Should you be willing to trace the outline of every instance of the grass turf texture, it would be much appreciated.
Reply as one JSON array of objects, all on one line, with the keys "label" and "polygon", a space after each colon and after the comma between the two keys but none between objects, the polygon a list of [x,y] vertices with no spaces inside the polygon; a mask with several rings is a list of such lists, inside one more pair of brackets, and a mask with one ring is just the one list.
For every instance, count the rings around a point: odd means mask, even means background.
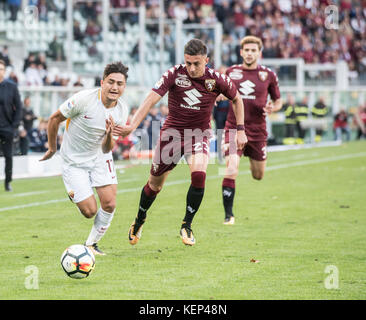
[{"label": "grass turf texture", "polygon": [[[222,224],[224,216],[222,204],[220,166],[211,163],[208,168],[205,196],[192,226],[197,240],[195,247],[184,247],[179,236],[180,224],[185,212],[185,198],[190,183],[188,165],[178,165],[169,176],[165,186],[149,211],[140,242],[135,246],[129,245],[127,238],[128,229],[136,214],[141,188],[146,183],[150,165],[141,165],[117,171],[119,180],[116,215],[106,235],[99,245],[109,255],[96,258],[96,266],[89,278],[77,280],[66,277],[60,265],[60,257],[66,246],[85,242],[93,221],[85,219],[67,198],[61,177],[14,180],[12,193],[0,192],[0,299],[251,299],[366,299],[366,219],[365,215],[366,199],[366,141],[360,141],[333,147],[269,153],[265,178],[261,181],[254,181],[250,176],[247,158],[242,158],[234,206],[236,224],[228,227]],[[339,272],[339,289],[325,289],[324,281],[330,275],[324,272],[328,265],[335,265]],[[27,278],[26,267],[31,265],[38,267],[39,288],[35,290],[26,289],[25,282]],[[260,261],[253,264],[252,259]]]}]

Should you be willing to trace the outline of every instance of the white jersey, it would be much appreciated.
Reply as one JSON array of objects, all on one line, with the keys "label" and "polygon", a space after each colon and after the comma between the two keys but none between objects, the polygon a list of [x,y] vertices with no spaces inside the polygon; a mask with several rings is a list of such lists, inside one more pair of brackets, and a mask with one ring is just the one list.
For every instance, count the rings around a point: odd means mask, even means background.
[{"label": "white jersey", "polygon": [[66,127],[61,147],[60,153],[64,163],[75,165],[81,167],[93,167],[97,157],[103,155],[101,146],[106,130],[106,124],[105,120],[111,115],[116,125],[125,125],[128,117],[128,107],[121,97],[114,108],[106,108],[101,101],[101,89],[86,89],[75,94],[63,103],[59,109],[63,116],[67,118]]}]

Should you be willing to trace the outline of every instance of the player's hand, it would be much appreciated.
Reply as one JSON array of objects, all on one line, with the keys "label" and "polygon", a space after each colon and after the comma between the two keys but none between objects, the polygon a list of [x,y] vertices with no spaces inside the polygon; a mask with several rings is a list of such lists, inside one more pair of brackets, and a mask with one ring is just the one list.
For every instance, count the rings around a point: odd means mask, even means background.
[{"label": "player's hand", "polygon": [[106,124],[106,135],[109,135],[113,133],[115,127],[115,123],[112,117],[113,116],[109,116],[109,117],[110,118],[105,120]]},{"label": "player's hand", "polygon": [[53,155],[57,152],[55,151],[51,151],[53,150],[48,149],[44,155],[42,159],[38,160],[40,161],[44,161],[49,159],[53,157]]},{"label": "player's hand", "polygon": [[271,114],[273,110],[274,105],[273,104],[272,100],[269,100],[264,108],[265,114]]},{"label": "player's hand", "polygon": [[124,126],[117,126],[115,127],[115,131],[116,133],[124,138],[130,134],[131,134],[131,132],[135,129],[130,125],[126,125]]},{"label": "player's hand", "polygon": [[237,149],[239,150],[243,149],[245,145],[248,141],[247,137],[244,130],[240,130],[238,131],[237,132],[236,138],[237,140]]}]

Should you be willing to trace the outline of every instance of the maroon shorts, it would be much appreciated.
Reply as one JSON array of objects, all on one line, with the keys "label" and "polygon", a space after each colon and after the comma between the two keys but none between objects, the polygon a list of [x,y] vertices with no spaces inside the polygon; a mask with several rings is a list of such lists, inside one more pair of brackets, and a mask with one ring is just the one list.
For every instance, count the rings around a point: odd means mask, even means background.
[{"label": "maroon shorts", "polygon": [[245,145],[243,149],[236,149],[235,133],[235,129],[233,130],[225,130],[225,135],[224,144],[222,149],[224,152],[225,157],[236,152],[240,156],[244,155],[245,156],[257,161],[262,161],[266,160],[267,156],[267,145],[266,141],[252,141],[248,140],[247,144]]},{"label": "maroon shorts", "polygon": [[203,131],[199,129],[192,130],[188,129],[180,130],[169,128],[160,132],[160,136],[154,152],[154,155],[150,172],[154,176],[159,176],[168,171],[172,170],[177,164],[181,160],[182,156],[186,157],[192,154],[200,153],[209,154],[209,140],[212,134],[210,129]]}]

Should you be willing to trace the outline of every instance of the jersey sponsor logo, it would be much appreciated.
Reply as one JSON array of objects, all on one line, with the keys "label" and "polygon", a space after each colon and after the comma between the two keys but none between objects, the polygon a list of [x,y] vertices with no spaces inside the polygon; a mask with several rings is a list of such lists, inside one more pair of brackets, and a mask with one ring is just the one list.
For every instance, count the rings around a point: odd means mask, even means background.
[{"label": "jersey sponsor logo", "polygon": [[188,80],[186,75],[183,75],[179,76],[179,77],[175,79],[175,84],[180,87],[187,88],[191,86],[192,86],[192,84],[190,80],[189,79]]},{"label": "jersey sponsor logo", "polygon": [[233,72],[229,73],[229,77],[234,80],[239,80],[243,78],[243,76],[242,72],[238,70],[234,70]]},{"label": "jersey sponsor logo", "polygon": [[211,92],[212,91],[215,89],[216,84],[216,80],[214,79],[206,79],[205,82],[205,86],[207,90]]},{"label": "jersey sponsor logo", "polygon": [[184,92],[186,96],[187,97],[183,97],[183,99],[188,105],[189,106],[181,104],[180,106],[186,108],[200,110],[200,107],[194,106],[195,105],[201,103],[201,101],[197,98],[202,97],[202,95],[197,89],[193,89]]},{"label": "jersey sponsor logo", "polygon": [[240,83],[240,86],[239,91],[244,95],[240,96],[244,99],[254,99],[257,97],[253,95],[250,95],[255,92],[255,83],[249,80],[243,81],[245,82]]},{"label": "jersey sponsor logo", "polygon": [[259,71],[258,74],[260,80],[262,81],[266,81],[266,80],[268,77],[268,72],[266,71]]}]

